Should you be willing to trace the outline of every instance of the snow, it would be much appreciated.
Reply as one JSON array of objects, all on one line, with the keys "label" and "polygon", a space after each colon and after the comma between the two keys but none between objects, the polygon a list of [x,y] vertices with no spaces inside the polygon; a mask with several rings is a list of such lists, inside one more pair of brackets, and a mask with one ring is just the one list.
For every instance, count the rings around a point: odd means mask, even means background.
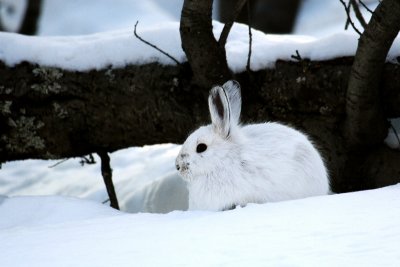
[{"label": "snow", "polygon": [[2,199],[0,207],[0,212],[3,218],[0,222],[0,231],[5,229],[14,228],[23,228],[43,225],[63,223],[73,221],[78,221],[109,216],[121,215],[122,213],[110,208],[106,206],[100,205],[96,202],[74,198],[58,196],[42,196],[32,197],[25,196],[21,197],[11,197]]},{"label": "snow", "polygon": [[[128,29],[80,36],[64,37],[32,37],[9,33],[0,33],[0,60],[11,66],[26,61],[44,66],[58,67],[69,70],[87,71],[93,69],[103,69],[109,67],[123,67],[130,64],[144,64],[152,62],[158,62],[162,64],[175,64],[172,60],[135,38],[133,34],[133,28]],[[259,31],[253,30],[252,69],[257,70],[268,67],[273,67],[277,59],[292,60],[291,56],[298,50],[301,56],[313,60],[325,60],[337,57],[355,55],[358,35],[351,33],[340,33],[321,38],[307,36],[285,35],[267,35]],[[139,24],[137,32],[141,37],[168,52],[179,61],[183,62],[186,58],[181,47],[178,22],[166,22],[166,23],[150,26]],[[231,31],[226,48],[229,67],[235,72],[245,71],[248,51],[248,30],[246,26],[241,24],[235,24]],[[400,42],[398,38],[388,55],[388,60],[394,60],[400,50]],[[214,22],[214,34],[218,37],[224,25],[218,22]]]},{"label": "snow", "polygon": [[[100,172],[100,164],[80,166],[79,159],[72,159],[51,168],[57,161],[30,160],[4,163],[0,172],[0,266],[10,267],[25,266],[222,266],[400,266],[400,254],[398,248],[400,241],[400,184],[375,190],[258,205],[250,204],[246,207],[224,212],[190,211],[175,211],[187,209],[187,189],[175,170],[174,161],[180,147],[174,143],[121,150],[111,154],[113,178],[122,212],[116,211],[101,203],[108,199]],[[133,26],[139,19],[138,34],[183,62],[185,58],[180,42],[178,22],[182,0],[154,0],[150,1],[124,0],[109,1],[105,0],[44,0],[44,8],[39,23],[39,37],[30,37],[9,33],[0,33],[0,59],[10,66],[26,61],[42,65],[82,71],[154,62],[169,64],[175,63],[133,37]],[[252,70],[272,67],[277,59],[290,60],[297,49],[303,58],[318,60],[354,55],[358,37],[352,30],[344,32],[345,13],[337,0],[304,0],[295,30],[296,35],[267,35],[253,30]],[[227,45],[228,64],[234,72],[243,71],[247,60],[248,36],[246,25],[235,24],[230,34]],[[26,7],[25,0],[0,0],[14,7],[14,13],[4,8],[0,9],[2,25],[13,32],[19,27],[21,15]],[[392,129],[386,141],[391,148],[400,148]],[[400,45],[397,39],[387,60],[394,61],[400,50]],[[214,33],[217,37],[224,25],[214,21]],[[394,125],[400,130],[399,120],[393,120]],[[146,212],[167,213],[163,214],[150,214]],[[369,5],[377,4],[366,0]]]},{"label": "snow", "polygon": [[[0,33],[0,60],[11,66],[26,61],[44,66],[57,67],[69,70],[87,71],[92,69],[119,68],[131,64],[146,64],[154,61],[164,65],[176,64],[172,60],[135,38],[133,32],[135,22],[139,21],[137,33],[143,38],[169,53],[180,62],[186,61],[186,57],[181,47],[179,31],[179,17],[182,0],[165,1],[157,0],[149,1],[119,0],[111,5],[107,0],[77,0],[71,1],[45,0],[39,24],[39,37],[31,37],[10,33]],[[256,71],[261,69],[274,67],[276,59],[293,60],[291,56],[298,50],[301,56],[313,60],[326,60],[344,56],[351,56],[355,54],[359,36],[352,30],[344,31],[345,13],[339,1],[327,1],[305,0],[300,10],[295,29],[296,35],[272,35],[253,30],[253,40],[251,68]],[[246,25],[235,24],[230,33],[226,47],[228,65],[235,72],[245,71],[248,53],[248,29]],[[396,62],[396,58],[400,53],[400,42],[398,37],[389,53],[387,61]],[[16,13],[23,12],[25,1],[19,0],[14,3],[7,3],[15,6]],[[218,38],[223,27],[221,23],[214,21],[214,35]],[[362,8],[364,14],[367,20],[371,14]],[[369,1],[369,7],[374,8],[378,3]],[[64,36],[47,36],[60,34]]]},{"label": "snow", "polygon": [[[297,16],[293,33],[303,35],[309,35],[317,37],[326,37],[335,33],[345,32],[345,24],[347,19],[347,15],[342,4],[339,0],[327,0],[323,1],[319,0],[302,0],[298,16]],[[378,3],[378,0],[362,0],[371,10],[375,10]],[[356,28],[361,31],[363,29],[355,15],[353,9],[351,9],[351,16]],[[360,10],[367,23],[372,15],[364,8],[360,5]],[[348,31],[351,32],[355,32],[353,28],[349,24]]]},{"label": "snow", "polygon": [[[125,214],[116,212],[99,204],[86,201],[60,197],[52,197],[51,202],[36,197],[14,198],[6,199],[0,207],[3,221],[11,221],[10,225],[2,223],[0,229],[0,257],[2,266],[100,266],[266,266],[370,266],[400,266],[400,256],[398,246],[400,238],[400,184],[394,186],[368,191],[257,205],[252,203],[246,207],[224,212],[188,212],[176,211],[165,215],[155,214]],[[40,217],[50,217],[39,224],[38,219],[32,216],[32,209],[36,202],[40,207]],[[82,219],[79,214],[91,215]],[[12,225],[16,219],[18,224]]]},{"label": "snow", "polygon": [[[112,153],[110,157],[113,170],[113,180],[121,210],[128,212],[166,212],[178,209],[186,209],[188,203],[186,186],[175,170],[174,160],[179,151],[180,146],[172,144],[129,148]],[[56,166],[48,168],[61,161],[30,160],[9,162],[2,165],[0,172],[0,195],[12,196],[31,195],[59,195],[83,198],[101,203],[108,199],[100,169],[100,159],[95,155],[96,164],[80,166],[79,159],[71,159]]]},{"label": "snow", "polygon": [[43,36],[56,35],[84,35],[124,28],[132,28],[136,21],[140,21],[140,25],[151,25],[155,23],[163,22],[178,21],[178,17],[170,10],[166,10],[165,6],[171,7],[175,6],[178,11],[182,4],[183,0],[169,0],[169,5],[162,5],[162,0],[155,1],[153,0],[142,1],[136,0],[114,0],[111,4],[109,0],[71,0],[67,1],[61,0],[45,0],[44,6],[41,17],[39,21],[39,30],[38,34]]}]

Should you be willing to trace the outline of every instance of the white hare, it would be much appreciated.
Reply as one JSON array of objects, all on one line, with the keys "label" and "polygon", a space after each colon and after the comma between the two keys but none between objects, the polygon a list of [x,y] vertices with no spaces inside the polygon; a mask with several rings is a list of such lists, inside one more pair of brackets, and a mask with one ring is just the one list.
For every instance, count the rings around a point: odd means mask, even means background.
[{"label": "white hare", "polygon": [[304,134],[290,127],[275,122],[271,122],[242,126],[238,124],[241,110],[241,98],[240,85],[235,81],[228,81],[222,86],[212,87],[208,100],[212,124],[201,127],[191,134],[184,143],[176,159],[176,167],[182,177],[187,183],[189,194],[189,210],[197,209],[208,210],[225,210],[239,205],[243,206],[249,203],[262,203],[301,198],[311,196],[328,194],[330,192],[328,175],[322,158],[314,146]]}]

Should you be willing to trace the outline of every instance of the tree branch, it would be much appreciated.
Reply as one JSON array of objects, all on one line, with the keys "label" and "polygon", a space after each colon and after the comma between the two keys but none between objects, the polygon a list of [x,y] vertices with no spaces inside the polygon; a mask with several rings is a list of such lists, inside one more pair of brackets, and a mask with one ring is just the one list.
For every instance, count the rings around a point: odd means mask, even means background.
[{"label": "tree branch", "polygon": [[180,62],[176,59],[166,52],[162,50],[156,46],[145,40],[138,35],[136,31],[139,21],[137,21],[134,27],[134,34],[136,38],[137,38],[144,43],[155,49],[163,54],[172,60],[178,65],[180,65]]},{"label": "tree branch", "polygon": [[355,25],[351,18],[350,11],[350,7],[348,7],[344,1],[345,0],[340,0],[340,1],[344,7],[345,10],[347,15],[348,20],[347,20],[351,25],[354,30],[360,35],[362,34],[355,26]]},{"label": "tree branch", "polygon": [[350,0],[350,2],[353,8],[354,12],[356,16],[356,17],[364,29],[366,28],[367,24],[362,14],[356,1],[357,0]]},{"label": "tree branch", "polygon": [[246,70],[249,72],[251,70],[250,65],[251,61],[252,47],[252,38],[251,21],[251,11],[250,0],[247,1],[247,5],[248,23],[249,41],[248,57],[247,58]]},{"label": "tree branch", "polygon": [[101,171],[110,201],[110,206],[118,210],[119,210],[119,206],[112,179],[112,170],[110,166],[110,158],[107,152],[103,151],[101,151],[97,153],[99,156],[101,160]]},{"label": "tree branch", "polygon": [[228,22],[226,22],[222,31],[218,42],[221,47],[225,47],[226,42],[230,31],[234,23],[238,17],[245,3],[251,1],[249,0],[237,0],[235,8],[233,13],[231,17]]},{"label": "tree branch", "polygon": [[369,9],[367,5],[361,0],[359,0],[359,2],[368,12],[372,14],[374,12],[370,9]]}]

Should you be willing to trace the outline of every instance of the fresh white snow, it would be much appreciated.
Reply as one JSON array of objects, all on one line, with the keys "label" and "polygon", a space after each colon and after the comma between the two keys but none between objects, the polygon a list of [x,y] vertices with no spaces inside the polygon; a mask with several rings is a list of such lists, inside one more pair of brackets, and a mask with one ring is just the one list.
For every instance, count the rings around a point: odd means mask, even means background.
[{"label": "fresh white snow", "polygon": [[[187,191],[174,166],[174,159],[181,147],[171,144],[121,150],[111,154],[114,183],[123,213],[101,204],[107,197],[100,171],[100,164],[80,166],[79,159],[71,159],[52,168],[57,161],[30,160],[4,163],[0,171],[0,267],[24,266],[210,266],[400,266],[400,184],[375,190],[259,205],[252,204],[226,212],[174,211],[167,214],[153,214],[136,212],[166,212],[187,208]],[[0,59],[11,66],[23,61],[81,71],[153,62],[175,64],[170,60],[133,37],[133,24],[139,19],[138,34],[173,55],[181,62],[186,60],[180,44],[178,19],[182,0],[117,0],[112,2],[105,0],[44,0],[44,8],[39,23],[39,37],[27,37],[10,33],[0,33]],[[358,37],[350,28],[348,32],[343,31],[345,15],[338,0],[304,0],[295,29],[296,35],[267,35],[253,30],[252,70],[273,66],[276,59],[290,60],[297,49],[303,58],[322,60],[342,56],[354,55]],[[235,24],[230,34],[227,45],[228,64],[234,72],[243,71],[247,60],[248,36],[246,25]],[[0,0],[14,6],[15,12],[8,13],[7,9],[0,9],[3,25],[12,31],[17,29],[26,3],[22,0]],[[393,61],[400,53],[400,45],[397,39],[387,59]],[[392,130],[385,142],[392,148],[400,148]],[[224,25],[214,21],[214,33],[217,37]]]},{"label": "fresh white snow", "polygon": [[[246,207],[224,212],[185,212],[177,211],[165,215],[155,214],[121,214],[99,204],[86,201],[57,197],[53,197],[50,202],[42,198],[33,197],[5,199],[0,207],[3,221],[8,222],[0,224],[0,266],[39,266],[43,267],[82,266],[275,266],[400,266],[400,255],[398,245],[400,241],[400,184],[382,189],[353,193],[318,197],[259,205],[251,204]],[[35,203],[39,212],[39,216],[51,218],[38,223],[39,219],[32,215]],[[90,216],[81,217],[82,213]]]},{"label": "fresh white snow", "polygon": [[[169,144],[146,146],[141,148],[137,147],[121,150],[111,154],[111,165],[113,169],[113,179],[121,210],[129,212],[166,212],[174,210],[187,208],[187,191],[185,185],[175,169],[174,160],[179,151],[180,146]],[[9,162],[2,165],[0,172],[0,195],[12,196],[29,195],[58,195],[78,197],[96,201],[101,203],[108,199],[100,169],[100,159],[95,155],[96,164],[80,166],[78,158],[69,160],[51,168],[49,167],[61,161],[30,160]]]},{"label": "fresh white snow", "polygon": [[[80,36],[58,37],[33,37],[20,35],[13,33],[0,33],[0,60],[11,66],[26,61],[44,66],[60,67],[64,69],[84,71],[94,69],[101,69],[109,67],[123,67],[130,64],[144,64],[152,62],[158,62],[162,64],[175,64],[172,60],[134,37],[133,27],[128,29]],[[353,33],[340,33],[321,38],[307,36],[285,35],[267,35],[259,31],[253,30],[253,41],[251,66],[253,70],[273,67],[277,59],[292,60],[291,56],[298,50],[301,56],[313,60],[325,60],[343,56],[350,56],[355,54],[358,36]],[[148,26],[139,23],[137,31],[141,37],[169,53],[182,63],[186,58],[181,47],[179,32],[179,22],[167,22],[158,25]],[[247,62],[248,48],[248,27],[241,24],[235,24],[231,31],[226,48],[229,67],[235,72],[244,71]],[[389,53],[388,60],[393,62],[400,53],[400,42],[398,38]],[[223,27],[223,24],[214,21],[214,34],[218,37]]]}]

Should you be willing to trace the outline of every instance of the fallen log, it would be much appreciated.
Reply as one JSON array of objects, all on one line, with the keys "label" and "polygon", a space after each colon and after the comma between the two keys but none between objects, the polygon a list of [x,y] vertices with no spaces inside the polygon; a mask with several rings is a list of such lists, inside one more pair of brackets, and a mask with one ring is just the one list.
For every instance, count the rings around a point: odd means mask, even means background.
[{"label": "fallen log", "polygon": [[[195,87],[189,65],[175,66],[165,66],[155,63],[143,65],[133,65],[118,69],[93,70],[86,72],[68,71],[56,68],[44,67],[24,62],[11,68],[0,62],[0,162],[27,159],[57,159],[82,156],[101,151],[111,152],[128,147],[170,142],[181,143],[192,130],[209,121],[207,98],[209,88]],[[332,179],[334,191],[341,192],[372,188],[400,182],[399,152],[389,149],[383,144],[364,150],[353,151],[346,145],[347,137],[343,130],[346,116],[346,90],[353,58],[340,58],[332,60],[315,62],[306,60],[295,62],[278,61],[275,68],[236,74],[235,78],[242,84],[243,102],[242,121],[249,123],[270,120],[278,120],[292,125],[309,134],[324,154]],[[381,88],[386,118],[400,116],[400,65],[386,63]]]}]

